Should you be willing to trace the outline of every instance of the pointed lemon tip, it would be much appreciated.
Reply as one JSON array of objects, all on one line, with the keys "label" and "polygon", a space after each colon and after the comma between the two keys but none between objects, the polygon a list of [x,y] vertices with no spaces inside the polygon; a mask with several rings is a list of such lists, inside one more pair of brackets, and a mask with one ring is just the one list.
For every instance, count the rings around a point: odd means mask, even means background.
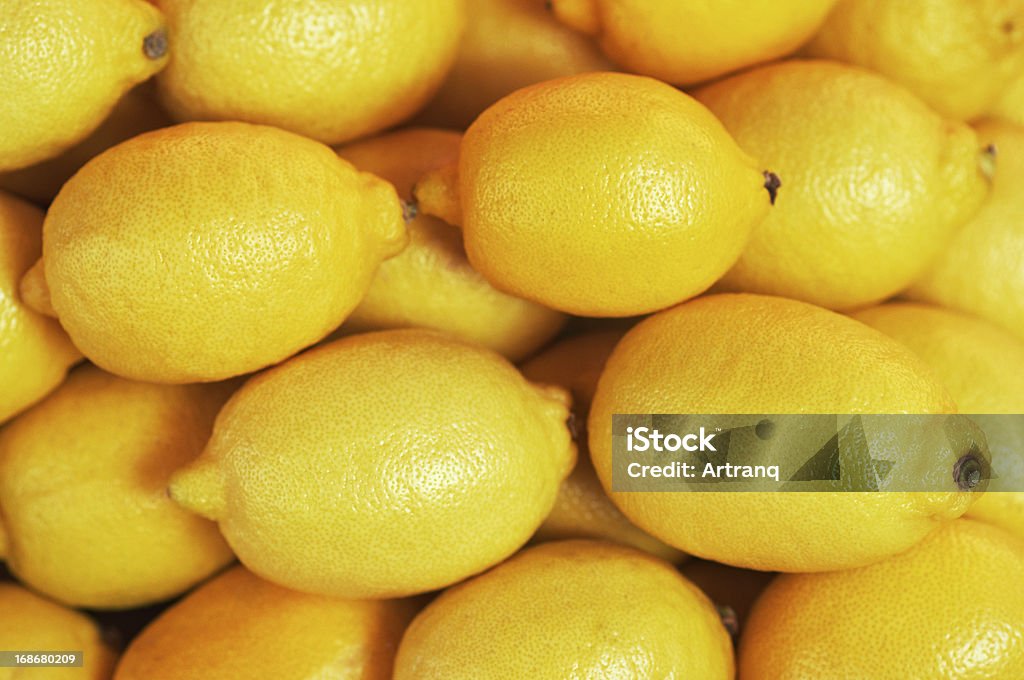
[{"label": "pointed lemon tip", "polygon": [[459,188],[458,168],[456,162],[429,172],[418,181],[413,189],[413,193],[418,206],[419,212],[437,217],[454,226],[461,226],[463,221]]},{"label": "pointed lemon tip", "polygon": [[51,317],[56,317],[57,313],[53,308],[49,288],[45,278],[45,272],[42,257],[25,273],[20,283],[20,296],[25,305],[38,313]]},{"label": "pointed lemon tip", "polygon": [[546,5],[561,23],[581,33],[592,36],[600,33],[600,17],[597,5],[598,0],[547,0]]},{"label": "pointed lemon tip", "polygon": [[208,458],[202,457],[191,464],[177,471],[171,478],[168,488],[168,494],[177,504],[190,511],[215,521],[222,517],[226,508],[223,480],[215,462]]}]

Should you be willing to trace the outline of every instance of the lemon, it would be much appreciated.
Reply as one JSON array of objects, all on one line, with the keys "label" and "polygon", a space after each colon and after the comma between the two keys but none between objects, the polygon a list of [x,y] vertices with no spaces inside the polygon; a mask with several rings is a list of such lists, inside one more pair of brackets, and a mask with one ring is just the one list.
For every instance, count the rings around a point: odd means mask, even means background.
[{"label": "lemon", "polygon": [[945,121],[904,89],[864,70],[824,61],[792,61],[748,71],[700,90],[695,95],[718,116],[743,148],[773,168],[786,181],[776,206],[756,228],[743,256],[722,282],[721,289],[786,296],[834,309],[850,309],[878,302],[909,286],[952,238],[954,231],[978,210],[990,187],[983,170],[983,145],[967,125]]},{"label": "lemon", "polygon": [[56,321],[34,312],[21,299],[18,282],[40,255],[43,213],[29,204],[0,191],[0,424],[43,397],[63,381],[68,368],[82,358]]},{"label": "lemon", "polygon": [[420,122],[463,130],[487,107],[521,87],[563,76],[595,71],[606,71],[614,68],[593,41],[556,21],[542,0],[473,0],[466,5],[466,26],[453,67],[437,94],[417,117]]},{"label": "lemon", "polygon": [[[767,214],[777,179],[767,182],[757,163],[741,151],[717,120],[699,103],[666,84],[644,77],[607,72],[565,77],[518,90],[491,107],[474,122],[463,139],[456,172],[437,171],[422,180],[417,196],[424,211],[461,222],[469,260],[495,287],[559,310],[586,316],[628,316],[656,310],[703,292],[735,262],[753,226]],[[439,196],[457,196],[461,217],[454,217]],[[458,186],[439,192],[435,185],[448,186],[455,177]]]},{"label": "lemon", "polygon": [[[764,296],[726,294],[701,298],[652,316],[634,327],[616,347],[601,376],[589,418],[589,445],[594,465],[606,490],[611,488],[612,452],[612,414],[943,413],[956,407],[931,371],[904,346],[859,322],[802,302]],[[963,514],[977,494],[963,493],[945,469],[940,476],[949,478],[950,490],[926,493],[726,492],[612,492],[611,498],[625,515],[652,535],[690,554],[744,568],[798,572],[843,569],[871,563],[909,548],[947,521]],[[963,452],[950,450],[934,460],[953,465]],[[909,451],[886,451],[886,455],[907,456]]]},{"label": "lemon", "polygon": [[198,456],[212,428],[217,411],[229,393],[230,385],[172,386],[131,382],[87,365],[72,372],[67,381],[47,399],[9,424],[0,435],[0,516],[7,541],[0,540],[0,551],[12,572],[35,589],[69,605],[106,609],[135,607],[176,596],[227,563],[233,557],[213,524],[182,510],[166,496],[166,483],[173,471]]},{"label": "lemon", "polygon": [[630,70],[679,85],[689,85],[708,80],[744,67],[778,58],[794,50],[810,37],[822,23],[836,0],[719,0],[715,2],[687,0],[552,0],[550,4],[558,18],[567,24],[597,39],[605,51],[616,61]]},{"label": "lemon", "polygon": [[150,87],[152,80],[130,91],[120,100],[98,128],[84,139],[57,156],[21,169],[0,173],[0,190],[8,191],[40,204],[50,203],[65,182],[88,161],[103,151],[132,137],[171,124],[167,116],[156,100]]},{"label": "lemon", "polygon": [[[888,304],[859,312],[854,317],[906,345],[930,366],[948,388],[962,412],[975,414],[1024,414],[1024,343],[1001,329],[982,320],[954,311],[914,304]],[[986,433],[993,456],[992,463],[996,476],[986,493],[968,510],[966,516],[994,523],[1024,539],[1024,490],[1000,491],[1000,477],[1008,480],[1021,477],[1010,473],[1018,468],[1024,471],[1024,430],[1020,426],[1020,419],[1003,419],[999,425],[994,421]]]},{"label": "lemon", "polygon": [[0,4],[0,130],[0,172],[18,169],[55,156],[89,135],[101,123],[119,99],[132,86],[149,78],[166,64],[166,36],[163,18],[158,10],[144,0],[36,0],[30,3],[13,0]]},{"label": "lemon", "polygon": [[277,126],[329,144],[336,144],[388,128],[415,113],[438,89],[455,57],[464,21],[464,0],[297,0],[282,3],[261,0],[159,0],[168,21],[172,59],[158,80],[162,100],[179,120],[236,120]]},{"label": "lemon", "polygon": [[724,624],[736,638],[741,635],[746,621],[755,601],[776,575],[771,573],[738,568],[715,562],[695,559],[689,561],[680,568],[682,575],[697,586],[717,605]]},{"label": "lemon", "polygon": [[394,680],[518,678],[561,680],[565,678],[592,678],[634,680],[672,678],[733,679],[733,661],[730,641],[714,607],[697,588],[666,563],[633,549],[592,541],[562,541],[530,548],[489,572],[444,592],[416,617],[401,641],[395,667]]},{"label": "lemon", "polygon": [[280,361],[319,340],[340,324],[365,292],[380,261],[402,249],[405,239],[401,205],[391,185],[338,159],[328,147],[285,131],[240,123],[195,123],[166,128],[133,138],[94,158],[64,186],[45,218],[42,262],[27,275],[38,289],[47,290],[54,311],[73,341],[90,360],[113,373],[139,380],[174,383],[217,380],[249,372]]},{"label": "lemon", "polygon": [[1024,68],[1024,2],[1020,0],[901,0],[895,3],[876,0],[841,0],[807,49],[810,54],[844,61],[872,69],[905,86],[942,114],[957,119],[970,120],[987,112],[1014,76]]},{"label": "lemon", "polygon": [[250,380],[223,408],[203,457],[174,476],[170,494],[182,505],[215,520],[241,561],[253,572],[276,583],[306,592],[356,598],[400,597],[443,587],[497,564],[526,542],[552,507],[558,486],[574,464],[575,453],[567,427],[568,397],[561,389],[534,387],[497,354],[428,330],[392,330],[353,336],[314,349]]},{"label": "lemon", "polygon": [[205,584],[159,616],[132,641],[118,665],[114,680],[185,680],[273,678],[360,680],[390,680],[394,656],[402,633],[417,609],[410,601],[356,601],[298,593],[260,579],[242,567],[235,567]]},{"label": "lemon", "polygon": [[[565,315],[496,290],[468,263],[459,230],[433,217],[420,214],[407,224],[410,243],[403,252],[382,264],[364,297],[345,322],[343,332],[354,332],[409,327],[423,327],[445,331],[454,336],[492,349],[515,361],[532,353],[554,336],[564,324]],[[422,174],[456,159],[461,137],[457,133],[433,129],[408,129],[353,144],[341,149],[340,155],[359,169],[392,182],[401,196],[411,202],[413,184]]]},{"label": "lemon", "polygon": [[874,680],[905,680],[909,678],[957,680],[1024,677],[1024,544],[995,528],[970,520],[959,520],[949,524],[909,552],[868,567],[838,573],[779,576],[754,606],[739,652],[740,676],[752,680],[826,680],[834,678],[870,678]]},{"label": "lemon", "polygon": [[1007,121],[1024,127],[1024,68],[1018,75],[1009,83],[993,107],[988,113],[994,118]]},{"label": "lemon", "polygon": [[44,599],[12,583],[0,582],[0,642],[6,651],[20,651],[51,652],[57,651],[76,652],[82,654],[82,667],[71,670],[60,668],[0,668],[0,680],[58,680],[72,676],[84,680],[109,680],[117,657],[104,641],[97,624],[85,615]]},{"label": "lemon", "polygon": [[590,461],[586,445],[586,419],[601,370],[623,333],[616,330],[599,330],[574,336],[554,344],[522,366],[523,376],[533,382],[558,385],[568,390],[572,397],[573,422],[579,454],[575,469],[561,485],[553,508],[535,535],[535,540],[544,541],[579,538],[600,539],[636,548],[671,562],[680,561],[684,557],[680,552],[645,533],[629,521],[614,505],[605,493]]},{"label": "lemon", "polygon": [[998,171],[991,196],[978,214],[961,230],[924,275],[908,292],[910,298],[961,310],[988,319],[1024,340],[1024,193],[1019,190],[1024,178],[1024,128],[1007,123],[989,121],[978,125],[979,135],[998,149]]}]

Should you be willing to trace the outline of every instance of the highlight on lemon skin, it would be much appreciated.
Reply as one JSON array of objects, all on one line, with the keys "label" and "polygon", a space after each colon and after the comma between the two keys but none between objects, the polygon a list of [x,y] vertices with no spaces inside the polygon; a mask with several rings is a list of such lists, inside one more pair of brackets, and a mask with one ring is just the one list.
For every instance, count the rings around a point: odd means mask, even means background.
[{"label": "highlight on lemon skin", "polygon": [[174,474],[169,494],[184,507],[215,520],[240,561],[260,577],[303,592],[349,598],[396,598],[442,588],[500,563],[526,543],[553,506],[559,485],[575,464],[575,450],[567,424],[570,396],[561,388],[533,385],[497,353],[434,332],[416,329],[384,331],[351,336],[313,349],[249,380],[222,409],[206,449],[197,461]]}]

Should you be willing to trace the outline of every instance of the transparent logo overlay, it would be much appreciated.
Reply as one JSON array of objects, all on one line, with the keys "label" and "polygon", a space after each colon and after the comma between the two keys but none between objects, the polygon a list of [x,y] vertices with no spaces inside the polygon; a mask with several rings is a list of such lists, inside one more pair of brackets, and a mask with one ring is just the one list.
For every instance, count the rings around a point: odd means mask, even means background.
[{"label": "transparent logo overlay", "polygon": [[908,414],[858,415],[762,414],[741,415],[617,414],[613,416],[612,490],[618,492],[975,492],[1024,491],[1024,415],[912,415]]}]

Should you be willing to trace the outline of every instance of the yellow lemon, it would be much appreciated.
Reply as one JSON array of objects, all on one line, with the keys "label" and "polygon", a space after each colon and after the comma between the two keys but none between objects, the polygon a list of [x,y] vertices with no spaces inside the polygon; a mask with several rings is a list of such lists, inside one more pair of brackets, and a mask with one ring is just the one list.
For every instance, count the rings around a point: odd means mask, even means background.
[{"label": "yellow lemon", "polygon": [[[565,315],[542,306],[504,293],[491,286],[468,262],[459,230],[431,216],[419,215],[408,222],[409,244],[402,253],[382,264],[362,301],[350,315],[342,328],[345,333],[407,327],[433,328],[492,349],[515,361],[532,353],[554,336],[564,324]],[[457,158],[461,136],[457,133],[433,129],[408,129],[353,144],[341,149],[340,156],[362,171],[372,173],[394,184],[400,196],[411,201],[413,184],[422,175]]]},{"label": "yellow lemon", "polygon": [[107,149],[140,134],[169,125],[170,121],[156,100],[148,82],[131,90],[121,99],[99,127],[88,136],[56,157],[16,170],[0,173],[0,189],[14,193],[40,204],[50,203],[65,182],[88,161]]},{"label": "yellow lemon", "polygon": [[1024,193],[1020,189],[1024,176],[1024,128],[1007,123],[990,121],[978,125],[978,131],[983,139],[993,143],[998,152],[998,167],[991,196],[978,214],[955,237],[929,269],[908,292],[910,298],[965,311],[982,317],[1003,327],[1024,341]]},{"label": "yellow lemon", "polygon": [[463,130],[486,108],[504,96],[522,87],[559,77],[587,72],[613,70],[612,65],[593,41],[556,21],[545,5],[545,0],[471,0],[466,7],[466,28],[453,67],[437,94],[417,117],[420,122]]},{"label": "yellow lemon", "polygon": [[588,541],[562,541],[530,548],[485,574],[447,590],[416,617],[401,642],[395,667],[395,680],[479,680],[485,678],[529,678],[533,680],[561,680],[565,678],[601,678],[607,680],[652,680],[666,678],[699,678],[703,680],[724,680],[734,678],[731,643],[712,603],[669,564],[638,551],[615,545]]},{"label": "yellow lemon", "polygon": [[393,661],[401,635],[417,609],[410,601],[370,601],[348,600],[300,593],[266,582],[241,567],[235,567],[197,589],[158,617],[133,640],[118,665],[114,680],[185,680],[277,678],[300,680],[390,680]]},{"label": "yellow lemon", "polygon": [[688,85],[711,79],[744,67],[778,58],[794,50],[810,37],[822,23],[836,0],[718,0],[714,2],[685,0],[549,0],[554,12],[563,22],[597,39],[605,51],[616,61],[631,70],[679,85]]},{"label": "yellow lemon", "polygon": [[878,302],[909,286],[949,242],[955,230],[978,210],[989,189],[982,143],[967,125],[945,121],[904,89],[866,71],[835,63],[819,61],[792,61],[748,71],[700,90],[696,96],[717,115],[743,148],[779,173],[786,181],[777,204],[755,231],[744,253],[722,282],[721,289],[781,295],[836,309],[849,309]]},{"label": "yellow lemon", "polygon": [[991,117],[1007,121],[1024,127],[1024,69],[1021,69],[1020,73],[1009,83],[989,113]]},{"label": "yellow lemon", "polygon": [[88,365],[74,371],[56,392],[8,425],[0,434],[0,514],[2,518],[0,554],[16,576],[37,590],[72,606],[127,609],[178,595],[228,562],[232,556],[214,524],[183,511],[166,496],[166,484],[173,471],[198,456],[210,433],[216,413],[228,395],[227,385],[169,386],[127,381]]},{"label": "yellow lemon", "polygon": [[1024,0],[901,0],[894,2],[879,0],[841,0],[807,49],[810,54],[844,61],[872,69],[905,86],[942,114],[967,121],[984,114],[993,104],[1013,77],[1024,68]]},{"label": "yellow lemon", "polygon": [[401,249],[405,241],[402,208],[393,186],[340,160],[327,146],[274,128],[237,123],[194,123],[153,131],[116,146],[89,162],[60,192],[44,222],[43,259],[27,276],[36,290],[46,291],[34,305],[42,309],[50,305],[74,342],[90,360],[113,373],[140,380],[174,383],[217,380],[252,371],[280,361],[321,339],[340,324],[365,292],[380,261]]},{"label": "yellow lemon", "polygon": [[90,134],[101,123],[119,99],[132,86],[149,78],[166,64],[166,35],[163,17],[157,9],[142,0],[10,0],[0,5],[0,124],[0,172],[21,168],[57,155]]},{"label": "yellow lemon", "polygon": [[552,507],[558,486],[573,466],[575,454],[567,427],[568,397],[561,389],[532,386],[498,354],[425,330],[395,330],[352,336],[314,349],[250,380],[223,409],[202,458],[173,477],[170,491],[177,502],[218,522],[230,545],[248,568],[270,581],[302,591],[346,597],[397,597],[447,586],[500,562],[526,542]]},{"label": "yellow lemon", "polygon": [[[1024,414],[1024,343],[1001,329],[982,320],[954,311],[914,304],[888,304],[859,312],[854,317],[905,344],[926,362],[946,385],[962,412],[976,414]],[[1019,488],[1001,492],[1000,479],[1017,480],[1024,478],[1024,431],[1018,419],[993,420],[993,428],[986,430],[996,476],[989,488],[969,510],[967,516],[996,524],[1024,539],[1024,492]]]},{"label": "yellow lemon", "polygon": [[828,680],[844,678],[870,678],[874,680],[905,680],[912,677],[933,680],[982,680],[1024,678],[1024,543],[995,528],[970,520],[959,520],[949,524],[912,550],[866,568],[826,574],[784,575],[775,580],[756,603],[740,645],[740,675],[746,680]]},{"label": "yellow lemon", "polygon": [[[646,77],[598,72],[562,78],[521,89],[493,105],[472,124],[462,141],[457,171],[436,171],[422,180],[416,194],[424,211],[461,222],[470,263],[498,288],[562,311],[588,316],[628,316],[660,309],[703,292],[734,263],[755,224],[767,214],[779,180],[742,152],[718,121],[699,103],[670,86]],[[460,215],[453,215],[447,197],[456,197]]]},{"label": "yellow lemon", "polygon": [[298,0],[271,3],[265,0],[158,0],[168,20],[172,58],[157,82],[169,111],[181,120],[236,120],[277,126],[329,144],[336,144],[390,127],[415,113],[437,90],[454,60],[464,21],[464,0]]},{"label": "yellow lemon", "polygon": [[0,424],[43,397],[63,381],[68,368],[82,358],[57,322],[32,310],[21,300],[19,281],[40,255],[43,213],[29,204],[0,191]]},{"label": "yellow lemon", "polygon": [[[904,346],[857,321],[802,302],[763,296],[726,294],[701,298],[652,316],[634,327],[616,347],[601,376],[589,418],[589,445],[594,465],[606,490],[612,487],[612,414],[753,414],[938,413],[954,411],[954,403],[929,369]],[[941,478],[949,478],[950,489],[928,493],[874,492],[612,492],[612,500],[634,523],[665,542],[691,554],[745,568],[798,572],[843,569],[871,563],[911,547],[945,522],[964,514],[976,494],[963,492],[944,468]],[[952,468],[963,452],[943,451],[935,460]],[[906,457],[906,450],[886,453]]]},{"label": "yellow lemon", "polygon": [[81,680],[109,680],[117,657],[104,641],[96,623],[83,614],[46,600],[12,583],[0,582],[0,643],[6,651],[65,652],[79,652],[82,656],[82,666],[78,668],[0,668],[0,680],[60,680],[71,676]]},{"label": "yellow lemon", "polygon": [[639,549],[671,562],[679,562],[684,556],[680,552],[645,533],[629,521],[608,498],[591,464],[586,446],[586,420],[601,371],[608,357],[623,334],[615,329],[584,333],[558,342],[522,366],[523,375],[533,382],[558,385],[568,390],[572,397],[573,428],[579,451],[579,456],[574,470],[561,486],[553,508],[535,535],[535,540],[544,541],[579,538],[601,539]]}]

